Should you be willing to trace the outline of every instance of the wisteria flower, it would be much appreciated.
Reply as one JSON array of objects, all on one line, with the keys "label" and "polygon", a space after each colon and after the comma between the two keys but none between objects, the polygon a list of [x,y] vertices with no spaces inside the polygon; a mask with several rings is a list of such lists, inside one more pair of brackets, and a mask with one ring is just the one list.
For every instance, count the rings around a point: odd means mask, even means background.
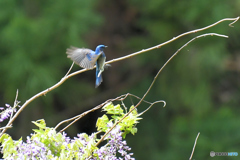
[{"label": "wisteria flower", "polygon": [[16,112],[16,108],[11,107],[9,104],[5,104],[6,107],[4,111],[4,107],[0,107],[0,111],[1,109],[2,111],[0,114],[0,122],[2,122],[7,119],[15,112]]}]

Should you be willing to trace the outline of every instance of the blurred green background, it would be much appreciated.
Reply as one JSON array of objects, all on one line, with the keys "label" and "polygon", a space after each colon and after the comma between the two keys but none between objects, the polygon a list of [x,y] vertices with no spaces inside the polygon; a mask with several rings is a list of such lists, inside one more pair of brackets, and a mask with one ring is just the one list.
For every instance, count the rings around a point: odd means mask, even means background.
[{"label": "blurred green background", "polygon": [[[164,100],[168,103],[164,109],[161,104],[157,104],[142,116],[143,120],[138,125],[138,133],[134,136],[128,136],[127,141],[136,159],[141,160],[152,159],[189,159],[196,135],[201,132],[196,148],[193,159],[226,159],[230,157],[210,157],[210,151],[221,152],[240,152],[240,74],[240,22],[234,23],[235,28],[228,27],[229,22],[225,22],[205,31],[184,37],[159,49],[136,56],[126,60],[113,63],[111,67],[103,73],[103,83],[95,90],[95,69],[72,77],[56,89],[44,96],[37,99],[26,108],[15,121],[12,129],[6,131],[16,139],[29,135],[35,126],[30,122],[44,118],[49,127],[54,127],[60,121],[74,116],[92,108],[108,99],[113,98],[125,93],[131,93],[141,97],[146,91],[158,70],[174,52],[190,39],[202,33],[213,32],[229,35],[228,39],[217,37],[207,37],[196,40],[182,50],[167,66],[160,75],[146,99],[149,101]],[[68,1],[60,0],[56,1],[26,0],[0,0],[0,106],[13,103],[17,88],[19,92],[19,99],[23,104],[28,98],[58,82],[67,72],[72,62],[66,56],[65,51],[69,46],[84,47],[94,49],[99,43],[109,46],[105,51],[108,61],[158,44],[168,40],[182,33],[209,25],[223,18],[233,18],[240,15],[240,0],[227,1],[211,0],[182,0],[150,0],[146,1],[128,0],[74,0]],[[95,126],[96,119],[103,113],[99,111],[90,114],[68,129],[67,133],[72,137],[81,132],[89,133],[96,131]],[[147,108],[147,104],[142,104],[137,110],[141,111]],[[81,68],[74,64],[73,71],[77,71]]]}]

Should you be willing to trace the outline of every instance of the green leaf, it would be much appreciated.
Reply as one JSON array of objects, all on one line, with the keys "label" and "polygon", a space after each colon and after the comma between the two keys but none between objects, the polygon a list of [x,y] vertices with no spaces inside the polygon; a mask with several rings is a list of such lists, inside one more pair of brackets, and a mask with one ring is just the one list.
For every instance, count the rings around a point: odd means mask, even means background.
[{"label": "green leaf", "polygon": [[39,129],[45,129],[46,128],[46,124],[44,119],[40,119],[40,120],[35,121],[37,122],[33,121],[31,122],[34,123],[37,127],[38,125]]},{"label": "green leaf", "polygon": [[98,131],[100,131],[100,130],[105,132],[107,129],[107,124],[109,121],[108,117],[104,114],[101,118],[98,118],[96,125]]},{"label": "green leaf", "polygon": [[38,134],[44,134],[44,131],[43,130],[33,129],[34,132]]},{"label": "green leaf", "polygon": [[136,132],[137,134],[137,128],[135,127],[131,129],[131,133],[134,135]]},{"label": "green leaf", "polygon": [[0,142],[3,143],[6,138],[7,140],[10,136],[8,134],[4,133],[0,138]]},{"label": "green leaf", "polygon": [[[134,115],[138,115],[137,110],[138,109],[134,109],[131,113]],[[131,111],[135,106],[132,105],[130,108]]]},{"label": "green leaf", "polygon": [[103,110],[107,112],[107,114],[121,114],[119,115],[123,114],[123,110],[119,104],[114,106],[111,102],[109,103],[107,103],[103,108]]}]

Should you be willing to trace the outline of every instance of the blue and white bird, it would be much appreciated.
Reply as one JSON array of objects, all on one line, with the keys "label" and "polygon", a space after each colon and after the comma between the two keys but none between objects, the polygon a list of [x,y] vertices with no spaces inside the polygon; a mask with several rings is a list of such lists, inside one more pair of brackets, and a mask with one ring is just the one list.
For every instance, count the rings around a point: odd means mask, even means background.
[{"label": "blue and white bird", "polygon": [[77,64],[83,68],[89,69],[93,69],[95,64],[96,66],[96,80],[95,87],[98,87],[101,83],[103,81],[102,78],[102,72],[103,72],[105,67],[110,66],[106,64],[105,65],[106,57],[103,51],[107,46],[103,45],[99,45],[95,48],[97,49],[94,51],[90,49],[82,48],[71,47],[67,49],[67,57],[74,61]]}]

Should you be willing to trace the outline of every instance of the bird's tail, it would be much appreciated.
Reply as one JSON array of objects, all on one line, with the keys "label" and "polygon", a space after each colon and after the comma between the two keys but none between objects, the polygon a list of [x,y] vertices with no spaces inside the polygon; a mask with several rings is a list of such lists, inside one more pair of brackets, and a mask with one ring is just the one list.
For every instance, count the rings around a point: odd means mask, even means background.
[{"label": "bird's tail", "polygon": [[[95,88],[97,88],[101,84],[102,81],[104,81],[102,80],[102,74],[100,73],[100,70],[98,72],[96,72],[96,83],[95,83]],[[100,73],[100,74],[99,73]]]}]

